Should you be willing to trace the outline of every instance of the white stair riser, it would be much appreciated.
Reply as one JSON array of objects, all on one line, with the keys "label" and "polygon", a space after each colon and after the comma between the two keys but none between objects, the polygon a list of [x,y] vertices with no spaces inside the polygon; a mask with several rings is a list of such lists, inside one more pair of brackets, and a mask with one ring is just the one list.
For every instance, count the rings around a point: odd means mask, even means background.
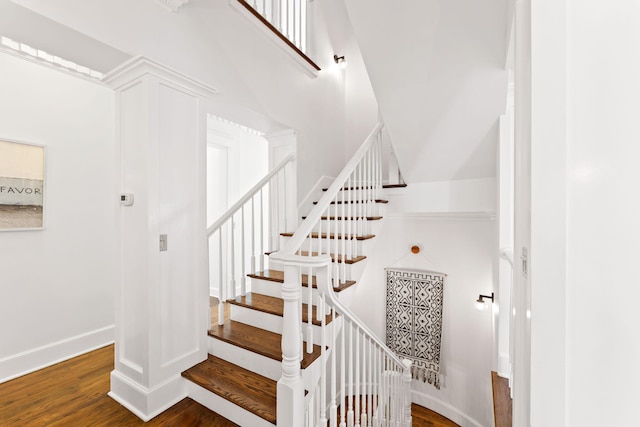
[{"label": "white stair riser", "polygon": [[[266,280],[251,278],[251,292],[278,298],[282,298],[282,285],[283,284]],[[302,287],[302,302],[309,304],[309,291],[308,287]],[[317,288],[312,288],[312,304],[317,305],[318,293]],[[350,287],[346,290],[337,293],[337,295],[344,303],[343,294],[356,287],[357,284]]]},{"label": "white stair riser", "polygon": [[[368,234],[375,234],[379,232],[381,228],[381,220],[367,220],[365,224],[358,221],[353,220],[346,222],[344,226],[346,234],[350,233],[359,235]],[[329,220],[322,220],[320,224],[316,224],[312,231],[317,232],[321,230],[325,234],[329,226],[330,233],[335,233],[337,226],[338,233],[342,233],[342,228],[343,226],[341,221]]]},{"label": "white stair riser", "polygon": [[276,381],[281,377],[281,362],[233,345],[223,341],[209,336],[208,339],[208,353],[244,368]]},{"label": "white stair riser", "polygon": [[[352,251],[351,255],[356,256],[370,254],[375,244],[375,238],[352,241]],[[318,248],[322,247],[322,253],[326,252],[327,248],[327,239],[322,239],[321,243],[318,241],[321,239],[314,238],[310,239],[306,239],[302,246],[302,251],[309,251],[309,240],[311,240],[311,248],[312,252],[318,251]],[[338,253],[341,253],[342,249],[342,243],[336,246],[336,239],[329,239],[330,248],[331,252],[335,254],[335,248],[338,247]],[[281,236],[281,243],[280,247],[284,247],[290,237],[285,236]],[[349,243],[346,241],[345,246]]]},{"label": "white stair riser", "polygon": [[187,381],[187,393],[190,398],[202,405],[235,423],[242,426],[269,427],[273,427],[273,424],[229,401],[207,390],[192,382]]},{"label": "white stair riser", "polygon": [[[244,349],[214,338],[208,336],[208,353],[212,355],[276,381],[280,380],[282,373],[281,366],[281,362]],[[301,371],[306,388],[311,385],[310,379],[319,371],[321,358],[318,358],[309,366]]]},{"label": "white stair riser", "polygon": [[[234,305],[231,305],[230,316],[231,320],[240,322],[275,333],[282,334],[283,317],[267,313],[266,313],[246,307]],[[321,335],[322,329],[320,326],[311,324],[313,343],[319,345],[322,343]],[[308,342],[308,327],[306,322],[303,326],[303,332],[304,340]]]},{"label": "white stair riser", "polygon": [[[339,273],[342,278],[346,277],[346,279],[351,280],[358,280],[361,276],[364,270],[366,263],[366,259],[352,264],[348,263],[333,263],[332,266],[333,270],[333,274]],[[283,271],[284,267],[282,263],[270,260],[269,268],[272,270],[278,270]],[[340,269],[340,272],[336,271],[336,267]],[[305,275],[306,273],[303,271]]]}]

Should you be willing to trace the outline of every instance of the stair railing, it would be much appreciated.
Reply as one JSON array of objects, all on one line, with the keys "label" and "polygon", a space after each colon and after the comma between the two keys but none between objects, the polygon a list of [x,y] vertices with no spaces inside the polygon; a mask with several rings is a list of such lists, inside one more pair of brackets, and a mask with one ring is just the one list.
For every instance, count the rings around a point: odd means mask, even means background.
[{"label": "stair railing", "polygon": [[[376,204],[382,188],[381,145],[383,124],[378,124],[286,244],[281,250],[271,255],[271,259],[284,265],[284,282],[283,287],[284,311],[282,343],[283,357],[281,378],[278,384],[278,427],[319,426],[389,426],[406,427],[411,426],[410,361],[400,359],[381,341],[345,306],[335,296],[334,289],[347,284],[346,261],[361,255],[361,241],[371,233],[369,221],[378,214]],[[316,319],[322,324],[320,337],[322,357],[320,372],[316,381],[304,384],[299,364],[303,351],[312,352],[313,334],[311,301],[316,305]],[[315,275],[317,292],[314,298],[312,282],[305,289],[309,323],[304,327],[301,319],[302,285],[305,276],[309,283]],[[307,349],[303,349],[302,335],[305,335]],[[309,394],[305,402],[304,390],[306,385]]]},{"label": "stair railing", "polygon": [[246,295],[246,274],[264,270],[267,253],[278,250],[280,233],[286,231],[287,223],[292,220],[287,217],[292,199],[288,181],[296,175],[290,169],[294,166],[295,155],[290,154],[252,188],[207,229],[209,241],[210,282],[214,285],[211,293],[218,297],[218,325],[224,324],[224,304],[227,300]]},{"label": "stair railing", "polygon": [[249,7],[265,21],[267,22],[293,45],[303,53],[307,53],[307,0],[236,0],[245,7]]}]

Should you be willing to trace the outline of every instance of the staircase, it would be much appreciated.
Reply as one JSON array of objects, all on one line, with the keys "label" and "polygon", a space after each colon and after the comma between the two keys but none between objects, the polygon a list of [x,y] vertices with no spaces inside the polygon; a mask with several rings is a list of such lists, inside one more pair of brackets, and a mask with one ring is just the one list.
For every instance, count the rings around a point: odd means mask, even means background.
[{"label": "staircase", "polygon": [[[344,169],[293,233],[286,229],[292,222],[279,213],[289,212],[285,175],[294,158],[287,158],[208,230],[212,239],[212,274],[217,280],[219,300],[217,322],[209,330],[207,359],[183,373],[190,397],[241,426],[354,426],[379,425],[410,426],[410,362],[400,360],[361,323],[348,307],[382,219],[386,201],[381,199],[381,125],[378,125]],[[264,200],[269,200],[269,207],[265,209]]]}]

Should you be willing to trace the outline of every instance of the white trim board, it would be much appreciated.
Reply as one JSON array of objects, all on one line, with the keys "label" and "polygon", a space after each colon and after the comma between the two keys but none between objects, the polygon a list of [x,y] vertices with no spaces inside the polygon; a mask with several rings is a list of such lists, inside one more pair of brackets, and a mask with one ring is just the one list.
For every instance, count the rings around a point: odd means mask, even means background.
[{"label": "white trim board", "polygon": [[412,402],[436,412],[448,418],[462,427],[484,427],[484,426],[460,410],[447,403],[444,402],[439,399],[411,389]]},{"label": "white trim board", "polygon": [[496,217],[495,212],[414,212],[406,212],[402,213],[388,213],[384,216],[387,218],[401,218],[425,220],[437,221],[440,220],[457,220],[462,221],[466,220],[473,221],[494,221]]},{"label": "white trim board", "polygon": [[110,325],[102,328],[35,348],[0,359],[0,383],[5,382],[75,357],[108,345],[113,343],[115,334],[114,325]]}]

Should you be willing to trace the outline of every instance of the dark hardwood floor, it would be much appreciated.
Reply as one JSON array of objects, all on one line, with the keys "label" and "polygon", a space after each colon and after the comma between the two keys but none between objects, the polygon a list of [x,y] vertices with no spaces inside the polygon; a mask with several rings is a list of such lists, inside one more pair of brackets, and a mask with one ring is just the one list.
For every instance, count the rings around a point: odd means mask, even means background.
[{"label": "dark hardwood floor", "polygon": [[0,426],[40,427],[45,426],[182,426],[201,426],[224,427],[236,425],[189,399],[185,399],[147,423],[142,421],[107,395],[109,388],[109,374],[113,369],[113,357],[114,349],[112,345],[106,347],[13,380],[0,385]]}]

